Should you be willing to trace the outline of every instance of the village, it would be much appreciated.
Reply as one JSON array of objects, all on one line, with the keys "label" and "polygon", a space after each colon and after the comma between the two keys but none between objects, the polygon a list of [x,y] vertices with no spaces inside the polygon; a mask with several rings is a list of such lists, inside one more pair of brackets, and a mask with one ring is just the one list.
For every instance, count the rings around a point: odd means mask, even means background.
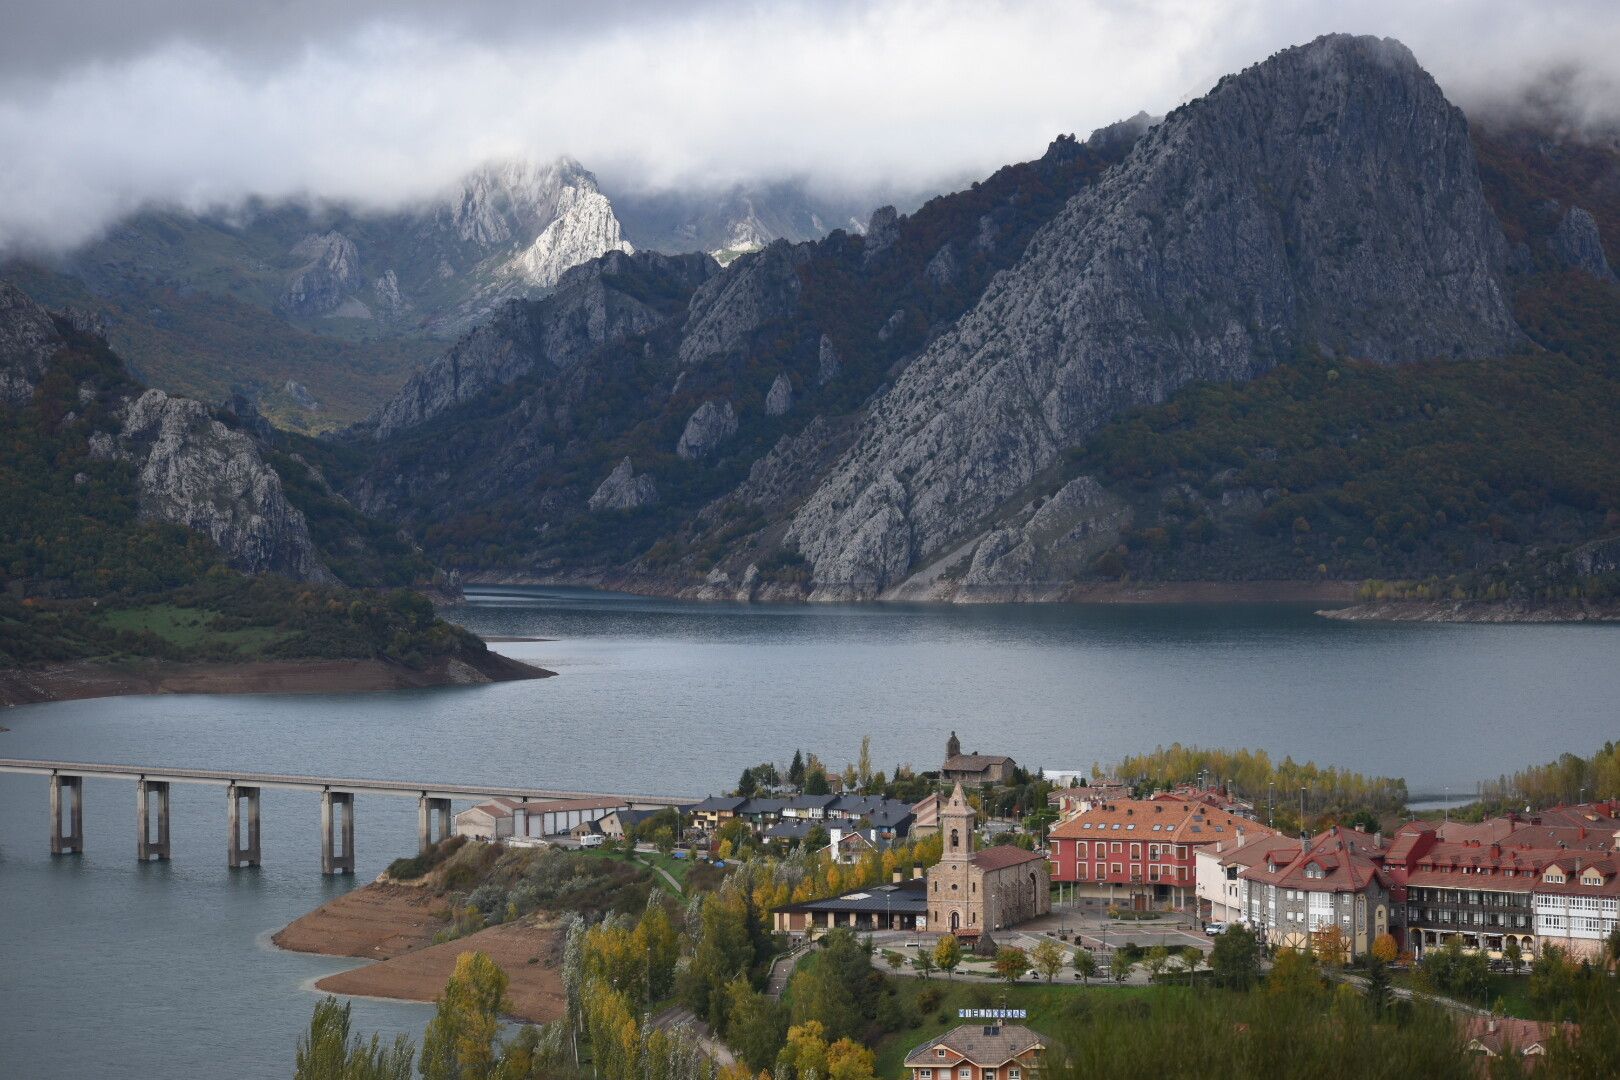
[{"label": "village", "polygon": [[[736,790],[677,808],[639,809],[608,799],[528,803],[497,799],[456,815],[457,835],[507,845],[649,854],[721,868],[761,857],[807,859],[826,869],[788,891],[765,892],[769,929],[782,946],[767,979],[778,995],[803,957],[854,934],[877,971],[927,980],[937,973],[970,986],[1146,986],[1175,978],[1243,987],[1292,956],[1308,958],[1324,975],[1369,993],[1423,999],[1453,1007],[1469,1053],[1487,1061],[1510,1055],[1532,1066],[1568,1023],[1514,1017],[1480,995],[1486,982],[1534,970],[1604,970],[1620,959],[1620,801],[1585,802],[1467,820],[1337,811],[1317,821],[1277,811],[1276,800],[1244,798],[1228,783],[1212,778],[1158,787],[1106,776],[1025,771],[1008,755],[964,751],[952,731],[937,770],[873,773],[863,744],[860,764],[837,773],[798,752],[788,770],[765,764],[745,772]],[[1026,1023],[1028,1012],[980,995],[984,1007],[958,1009],[958,1023],[907,1052],[894,1074],[917,1080],[1024,1080],[1039,1071],[1049,1037]]]}]

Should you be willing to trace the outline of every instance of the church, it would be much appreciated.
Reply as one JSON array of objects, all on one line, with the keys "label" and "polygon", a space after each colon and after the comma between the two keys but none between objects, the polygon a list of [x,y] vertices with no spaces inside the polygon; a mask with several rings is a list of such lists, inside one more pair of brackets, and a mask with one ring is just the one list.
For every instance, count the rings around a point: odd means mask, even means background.
[{"label": "church", "polygon": [[958,781],[949,799],[939,810],[942,851],[941,861],[927,871],[928,929],[953,933],[965,938],[977,938],[983,933],[1013,926],[1051,911],[1049,865],[1043,856],[1008,844],[975,851],[975,813]]}]

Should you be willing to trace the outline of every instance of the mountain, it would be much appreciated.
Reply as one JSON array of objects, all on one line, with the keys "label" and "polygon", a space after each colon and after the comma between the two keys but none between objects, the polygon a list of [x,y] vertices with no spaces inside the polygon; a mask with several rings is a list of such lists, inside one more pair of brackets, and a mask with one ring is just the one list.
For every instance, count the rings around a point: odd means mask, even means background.
[{"label": "mountain", "polygon": [[[275,431],[242,400],[226,411],[141,386],[108,348],[98,320],[78,312],[51,313],[12,285],[0,283],[0,519],[7,525],[0,533],[0,704],[150,689],[377,688],[539,677],[544,673],[490,653],[479,639],[436,618],[428,598],[394,586],[432,583],[437,573],[396,530],[365,519],[340,498],[300,450],[318,449]],[[342,664],[289,665],[287,661],[346,661]]]},{"label": "mountain", "polygon": [[[1124,581],[1342,581],[1429,576],[1460,592],[1531,579],[1573,547],[1620,529],[1620,478],[1610,463],[1620,403],[1612,365],[1620,305],[1604,240],[1615,215],[1614,152],[1544,135],[1475,131],[1399,42],[1335,35],[1275,54],[1158,121],[1141,115],[1080,140],[1062,136],[1044,154],[903,215],[880,209],[863,228],[804,243],[774,242],[721,268],[675,274],[613,256],[574,272],[583,286],[658,301],[559,337],[573,310],[606,310],[563,294],[516,303],[419,375],[415,386],[353,432],[338,484],[366,510],[407,527],[433,555],[476,575],[584,581],[702,597],[1053,599]],[[1592,576],[1536,588],[1596,588]]]},{"label": "mountain", "polygon": [[580,162],[564,157],[547,163],[514,158],[480,166],[432,198],[388,213],[328,202],[259,200],[202,214],[155,206],[122,220],[97,240],[55,259],[0,263],[0,274],[49,305],[102,310],[112,345],[154,387],[215,402],[244,393],[279,425],[315,433],[357,421],[399,388],[409,372],[513,298],[544,295],[568,269],[609,252],[648,248],[672,254],[703,250],[729,257],[779,238],[818,239],[859,200],[836,203],[813,199],[794,183],[703,192],[628,193],[610,198]]},{"label": "mountain", "polygon": [[836,228],[859,232],[876,201],[870,194],[840,197],[815,196],[801,182],[785,181],[759,185],[736,185],[716,191],[673,189],[648,192],[632,188],[615,191],[611,198],[626,231],[640,247],[668,253],[707,252],[723,263],[780,239],[796,242],[817,240]]}]

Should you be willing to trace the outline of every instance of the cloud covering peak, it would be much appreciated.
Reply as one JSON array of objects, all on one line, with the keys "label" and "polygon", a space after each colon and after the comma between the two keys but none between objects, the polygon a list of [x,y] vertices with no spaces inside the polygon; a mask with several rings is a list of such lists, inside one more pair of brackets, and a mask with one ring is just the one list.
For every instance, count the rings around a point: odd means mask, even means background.
[{"label": "cloud covering peak", "polygon": [[250,195],[332,199],[386,207],[426,198],[489,158],[574,156],[594,170],[647,190],[801,176],[824,191],[926,186],[1035,156],[1056,131],[1086,131],[1142,109],[1159,114],[1278,49],[1335,30],[1400,37],[1456,101],[1471,109],[1516,107],[1529,96],[1571,124],[1614,125],[1620,113],[1620,7],[1582,0],[1551,7],[1485,0],[1416,5],[1377,0],[1347,8],[1318,0],[1030,0],[867,3],[618,2],[594,5],[285,0],[275,5],[216,4],[213,0],[20,0],[0,41],[0,248],[59,248],[82,242],[119,215],[151,202],[227,207]]}]

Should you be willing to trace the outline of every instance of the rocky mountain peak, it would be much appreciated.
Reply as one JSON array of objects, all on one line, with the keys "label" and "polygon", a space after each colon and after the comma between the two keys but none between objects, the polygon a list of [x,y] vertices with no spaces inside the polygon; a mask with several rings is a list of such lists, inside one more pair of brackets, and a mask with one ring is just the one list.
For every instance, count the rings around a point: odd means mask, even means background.
[{"label": "rocky mountain peak", "polygon": [[1141,135],[1125,160],[1071,199],[958,323],[913,361],[864,419],[860,436],[796,513],[786,538],[810,561],[823,595],[871,596],[904,580],[919,562],[972,539],[1000,505],[1103,422],[1133,404],[1158,401],[1193,379],[1250,380],[1305,348],[1386,362],[1485,355],[1509,349],[1519,340],[1503,281],[1505,242],[1482,196],[1466,123],[1404,46],[1392,41],[1335,35],[1284,51],[1231,77]]},{"label": "rocky mountain peak", "polygon": [[27,405],[33,398],[35,389],[45,373],[51,359],[63,343],[49,313],[14,285],[0,280],[0,405],[19,407]]}]

